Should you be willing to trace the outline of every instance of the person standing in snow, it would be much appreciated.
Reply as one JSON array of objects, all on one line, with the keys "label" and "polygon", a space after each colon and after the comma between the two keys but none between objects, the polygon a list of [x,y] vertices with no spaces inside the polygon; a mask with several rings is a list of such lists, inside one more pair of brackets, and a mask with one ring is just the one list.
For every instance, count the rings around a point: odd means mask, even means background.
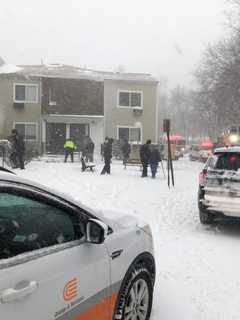
[{"label": "person standing in snow", "polygon": [[82,151],[82,157],[86,158],[87,156],[87,146],[88,140],[86,136],[85,136],[83,140],[81,151]]},{"label": "person standing in snow", "polygon": [[89,136],[85,147],[86,161],[87,162],[93,162],[94,146],[94,144],[91,138]]},{"label": "person standing in snow", "polygon": [[131,147],[127,139],[125,139],[123,145],[122,144],[121,149],[123,157],[123,164],[126,169],[126,164],[129,159],[129,156],[131,151]]},{"label": "person standing in snow", "polygon": [[112,146],[113,140],[106,137],[103,146],[103,151],[102,149],[103,154],[104,162],[105,163],[101,173],[101,175],[104,175],[105,173],[110,174],[110,169],[112,154]]},{"label": "person standing in snow", "polygon": [[10,138],[10,142],[12,143],[13,152],[11,156],[13,161],[16,166],[16,167],[20,166],[20,169],[25,169],[24,162],[25,148],[25,144],[23,139],[20,135],[16,129],[12,129]]},{"label": "person standing in snow", "polygon": [[68,140],[67,138],[64,144],[65,154],[65,158],[64,162],[67,162],[67,159],[70,154],[71,158],[71,162],[74,162],[74,151],[76,148],[76,146],[72,138],[68,138]]},{"label": "person standing in snow", "polygon": [[159,164],[159,163],[161,160],[161,156],[159,151],[156,146],[152,146],[152,148],[149,161],[152,175],[153,180],[155,177],[157,172],[157,168]]},{"label": "person standing in snow", "polygon": [[150,146],[151,144],[151,140],[147,140],[145,144],[140,147],[140,158],[142,165],[143,168],[142,173],[142,177],[147,177],[147,171],[150,158],[151,154]]}]

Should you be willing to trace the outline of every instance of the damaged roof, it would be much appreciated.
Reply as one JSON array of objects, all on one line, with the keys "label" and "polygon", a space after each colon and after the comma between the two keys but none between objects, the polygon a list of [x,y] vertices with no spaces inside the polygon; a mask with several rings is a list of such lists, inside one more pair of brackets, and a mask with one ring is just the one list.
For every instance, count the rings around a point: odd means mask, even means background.
[{"label": "damaged roof", "polygon": [[58,78],[81,79],[85,79],[99,81],[109,80],[122,81],[135,81],[155,83],[159,82],[150,74],[138,73],[129,73],[111,72],[99,71],[83,68],[68,65],[60,64],[41,64],[39,65],[20,65],[19,67],[21,68],[17,73],[22,75],[35,77]]}]

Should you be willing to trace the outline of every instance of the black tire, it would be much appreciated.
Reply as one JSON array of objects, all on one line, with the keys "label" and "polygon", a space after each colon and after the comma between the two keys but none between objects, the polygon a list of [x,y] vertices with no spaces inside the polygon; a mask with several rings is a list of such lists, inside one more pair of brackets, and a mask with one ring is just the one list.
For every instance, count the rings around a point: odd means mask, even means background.
[{"label": "black tire", "polygon": [[[128,318],[129,320],[134,319],[140,320],[140,316],[135,318],[134,311],[136,315],[139,311],[145,320],[149,320],[151,314],[153,295],[153,285],[149,271],[144,267],[139,266],[132,269],[124,283],[121,289],[118,297],[114,315],[113,320],[125,320],[128,315],[132,312],[132,317]],[[132,311],[129,311],[130,307],[130,303],[132,302],[132,294],[131,296],[132,291],[140,285],[140,284],[144,285],[147,292],[145,291],[148,296],[148,300],[145,304],[142,300],[136,305],[132,306]],[[139,290],[141,289],[139,286]],[[147,310],[142,310],[145,309]]]},{"label": "black tire", "polygon": [[215,218],[213,213],[209,212],[206,206],[204,206],[201,200],[205,199],[204,198],[205,193],[203,187],[199,186],[198,195],[198,201],[199,217],[201,224],[205,225],[209,225],[213,223]]},{"label": "black tire", "polygon": [[213,223],[214,221],[214,215],[206,210],[202,209],[199,209],[199,217],[201,224],[205,225],[209,225]]}]

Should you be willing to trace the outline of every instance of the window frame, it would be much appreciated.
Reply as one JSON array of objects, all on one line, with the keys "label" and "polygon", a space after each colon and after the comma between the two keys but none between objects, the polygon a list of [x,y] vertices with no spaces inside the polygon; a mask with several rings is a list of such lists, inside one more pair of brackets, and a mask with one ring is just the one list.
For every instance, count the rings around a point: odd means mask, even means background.
[{"label": "window frame", "polygon": [[[139,127],[133,126],[128,126],[118,125],[117,128],[117,140],[119,140],[120,139],[119,134],[119,129],[122,128],[126,128],[130,130],[130,129],[140,129],[140,141],[132,141],[129,139],[129,143],[134,144],[142,144],[142,133],[143,131],[142,126],[137,126]],[[129,137],[130,139],[130,131],[129,132]]]},{"label": "window frame", "polygon": [[21,122],[15,121],[13,125],[13,128],[16,129],[16,124],[19,125],[17,124],[23,125],[21,124],[28,125],[28,124],[31,125],[35,125],[35,137],[37,138],[33,139],[26,139],[26,126],[24,128],[24,138],[23,136],[24,141],[34,142],[38,141],[38,123],[36,122]]},{"label": "window frame", "polygon": [[[117,94],[117,107],[120,108],[124,109],[128,109],[135,110],[133,109],[143,110],[143,91],[137,90],[126,90],[118,89]],[[137,93],[141,94],[141,106],[134,106],[128,105],[130,106],[124,106],[120,105],[120,94],[121,92],[125,93],[129,93],[129,94],[133,93]],[[131,95],[130,97],[130,104],[131,102]]]},{"label": "window frame", "polygon": [[[39,100],[38,98],[39,92],[39,85],[35,83],[14,83],[13,92],[13,99],[14,103],[22,103],[33,104],[37,104]],[[27,87],[32,86],[36,87],[36,97],[35,101],[21,100],[17,100],[16,97],[16,86],[23,86]]]},{"label": "window frame", "polygon": [[[99,219],[85,210],[75,205],[56,195],[37,188],[32,186],[16,182],[6,181],[1,181],[0,192],[1,194],[3,191],[13,195],[17,195],[31,199],[51,205],[61,209],[67,212],[70,214],[79,215],[79,218],[86,222],[89,218]],[[15,266],[21,264],[55,253],[74,247],[76,247],[84,243],[86,243],[86,239],[84,238],[64,243],[38,249],[32,251],[28,251],[10,258],[0,260],[0,270]]]}]

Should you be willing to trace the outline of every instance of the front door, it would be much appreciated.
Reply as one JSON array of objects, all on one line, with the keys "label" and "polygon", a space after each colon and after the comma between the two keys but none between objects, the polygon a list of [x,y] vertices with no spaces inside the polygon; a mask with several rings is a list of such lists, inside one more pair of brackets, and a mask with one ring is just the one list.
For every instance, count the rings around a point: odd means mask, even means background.
[{"label": "front door", "polygon": [[96,245],[86,243],[83,236],[84,230],[80,212],[76,215],[57,198],[55,202],[44,197],[32,189],[28,193],[5,189],[0,192],[0,319],[68,320],[109,320],[109,299],[108,295],[109,281],[109,259],[104,244]]},{"label": "front door", "polygon": [[66,124],[62,123],[47,123],[46,128],[46,152],[53,154],[64,154],[64,143],[66,139]]}]

